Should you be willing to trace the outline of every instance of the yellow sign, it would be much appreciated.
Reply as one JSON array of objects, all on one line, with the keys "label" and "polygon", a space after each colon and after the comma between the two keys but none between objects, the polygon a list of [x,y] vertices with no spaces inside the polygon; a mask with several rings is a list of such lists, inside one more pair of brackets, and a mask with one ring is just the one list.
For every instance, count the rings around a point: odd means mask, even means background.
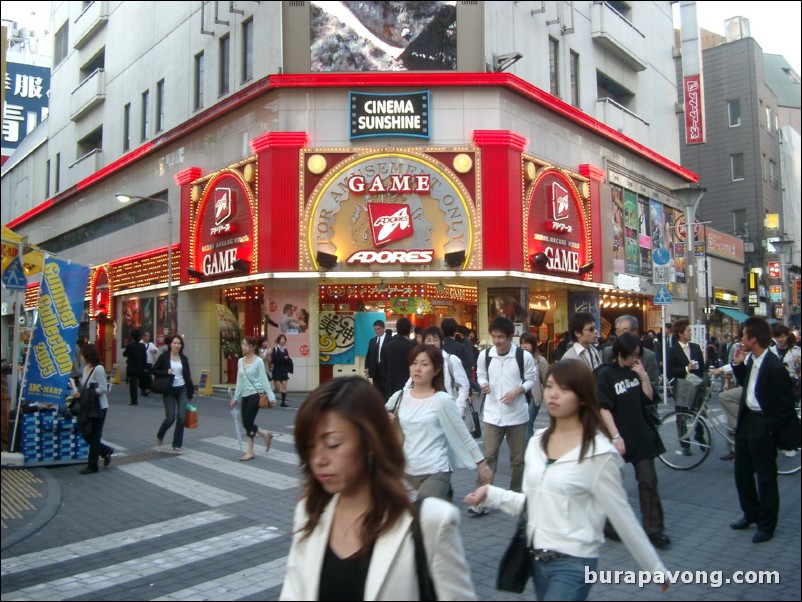
[{"label": "yellow sign", "polygon": [[779,229],[779,213],[771,213],[765,215],[765,227],[768,229]]}]

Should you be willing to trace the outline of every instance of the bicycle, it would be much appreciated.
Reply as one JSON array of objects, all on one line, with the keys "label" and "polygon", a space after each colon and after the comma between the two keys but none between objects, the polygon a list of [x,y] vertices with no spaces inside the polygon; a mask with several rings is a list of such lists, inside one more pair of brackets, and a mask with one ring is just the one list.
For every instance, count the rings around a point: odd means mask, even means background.
[{"label": "bicycle", "polygon": [[[662,417],[657,428],[666,451],[658,457],[661,462],[672,469],[681,470],[690,470],[702,464],[707,458],[714,445],[713,429],[730,445],[734,445],[734,436],[725,423],[712,415],[708,406],[711,397],[717,388],[711,370],[706,373],[696,398],[696,409],[680,406]],[[789,475],[800,472],[802,453],[798,450],[778,450],[777,460],[778,474]],[[800,403],[797,399],[795,406],[798,417],[800,414]]]}]

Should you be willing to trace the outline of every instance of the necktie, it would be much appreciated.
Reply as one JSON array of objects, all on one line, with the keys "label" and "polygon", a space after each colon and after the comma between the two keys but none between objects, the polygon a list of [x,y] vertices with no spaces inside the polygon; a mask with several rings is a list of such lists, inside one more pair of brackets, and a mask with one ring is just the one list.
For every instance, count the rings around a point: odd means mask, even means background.
[{"label": "necktie", "polygon": [[381,363],[381,349],[384,335],[381,336],[377,338],[378,352],[377,351],[378,359],[378,363]]},{"label": "necktie", "polygon": [[683,346],[682,344],[683,350],[684,352],[690,363],[691,360],[692,361],[690,349],[689,344],[684,344]]}]

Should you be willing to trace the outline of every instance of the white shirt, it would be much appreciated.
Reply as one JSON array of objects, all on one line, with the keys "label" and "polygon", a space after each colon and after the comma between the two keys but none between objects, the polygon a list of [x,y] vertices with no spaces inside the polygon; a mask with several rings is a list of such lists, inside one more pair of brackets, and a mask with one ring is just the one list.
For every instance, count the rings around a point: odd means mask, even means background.
[{"label": "white shirt", "polygon": [[185,386],[185,381],[183,377],[183,366],[181,360],[173,360],[171,357],[170,362],[170,366],[173,372],[174,378],[173,385],[171,386],[176,387]]},{"label": "white shirt", "polygon": [[[490,384],[490,391],[485,398],[483,414],[483,421],[489,424],[497,426],[514,426],[527,423],[529,415],[528,405],[524,393],[517,395],[513,402],[509,404],[504,404],[499,401],[505,394],[521,386],[529,393],[537,382],[537,372],[533,358],[530,353],[524,353],[524,381],[522,382],[519,368],[516,358],[517,345],[511,345],[509,351],[503,356],[499,356],[498,351],[494,346],[481,353],[477,361],[477,381],[480,386]],[[489,354],[491,360],[488,368],[485,354]]]},{"label": "white shirt", "polygon": [[146,363],[151,366],[155,363],[160,353],[159,349],[153,342],[149,342],[145,345],[146,347]]},{"label": "white shirt", "polygon": [[768,350],[766,350],[759,356],[753,356],[753,362],[747,386],[746,404],[749,409],[756,412],[761,412],[762,409],[755,395],[755,387],[760,368]]}]

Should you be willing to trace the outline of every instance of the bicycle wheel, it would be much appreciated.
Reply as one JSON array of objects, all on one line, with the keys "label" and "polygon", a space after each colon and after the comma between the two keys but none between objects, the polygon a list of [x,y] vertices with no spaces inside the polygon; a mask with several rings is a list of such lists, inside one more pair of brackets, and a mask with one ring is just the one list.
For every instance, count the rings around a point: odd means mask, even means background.
[{"label": "bicycle wheel", "polygon": [[700,417],[696,421],[696,415],[683,411],[666,413],[657,428],[666,451],[658,457],[668,467],[678,470],[688,470],[696,467],[704,461],[710,452],[712,445],[711,431],[707,423]]},{"label": "bicycle wheel", "polygon": [[[778,474],[783,475],[791,475],[800,471],[800,463],[802,459],[802,450],[798,449],[794,450],[778,450],[777,459]],[[800,416],[800,407],[798,401],[796,407],[797,416]]]}]

